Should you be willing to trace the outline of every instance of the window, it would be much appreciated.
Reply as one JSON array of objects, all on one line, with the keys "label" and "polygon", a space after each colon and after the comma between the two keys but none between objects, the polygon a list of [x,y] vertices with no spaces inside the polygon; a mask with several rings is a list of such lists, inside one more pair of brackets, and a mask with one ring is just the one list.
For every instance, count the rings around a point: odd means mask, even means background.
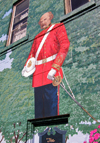
[{"label": "window", "polygon": [[65,0],[65,14],[66,14],[81,6],[85,4],[90,1],[92,0]]},{"label": "window", "polygon": [[27,23],[28,18],[29,4],[29,0],[23,0],[17,3],[13,6],[13,11],[10,25],[8,38],[7,43],[6,47],[7,46],[10,45],[10,44],[15,42],[24,37],[25,35],[26,37]]}]

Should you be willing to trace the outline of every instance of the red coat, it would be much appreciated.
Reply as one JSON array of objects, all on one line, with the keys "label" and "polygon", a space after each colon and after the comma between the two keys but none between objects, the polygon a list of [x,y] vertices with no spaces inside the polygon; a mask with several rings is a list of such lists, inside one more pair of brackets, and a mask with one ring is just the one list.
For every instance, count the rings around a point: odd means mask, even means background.
[{"label": "red coat", "polygon": [[[48,73],[51,69],[52,68],[56,69],[57,72],[55,76],[59,75],[63,78],[62,70],[61,67],[66,57],[69,47],[70,43],[68,39],[65,27],[63,23],[58,23],[60,24],[55,24],[55,25],[51,31],[50,32],[46,40],[45,41],[43,46],[38,56],[37,60],[41,60],[49,57],[55,54],[57,54],[56,58],[52,61],[39,65],[36,65],[36,70],[33,75],[32,86],[33,87],[37,87],[52,83],[52,81],[48,79],[47,78]],[[44,35],[47,31],[49,28],[48,26],[48,28],[42,31],[36,36],[34,41],[32,45],[32,47],[27,60],[32,57],[35,57],[36,52],[42,39],[43,39]]]}]

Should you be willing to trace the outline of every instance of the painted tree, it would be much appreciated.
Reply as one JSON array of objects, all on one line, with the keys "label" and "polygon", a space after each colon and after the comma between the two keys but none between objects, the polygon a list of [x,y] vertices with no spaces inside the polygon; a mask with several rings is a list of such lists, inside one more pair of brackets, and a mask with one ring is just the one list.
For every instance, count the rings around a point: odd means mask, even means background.
[{"label": "painted tree", "polygon": [[[32,118],[34,118],[34,109],[33,104],[34,106],[34,101],[33,99],[34,95],[32,89],[30,91],[30,88],[26,86],[30,86],[32,84],[28,82],[27,83],[28,79],[24,79],[24,82],[23,82],[21,74],[20,75],[18,71],[18,73],[12,70],[7,69],[2,72],[1,73],[4,78],[3,79],[3,83],[1,90],[0,88],[2,95],[1,93],[0,100],[0,110],[2,111],[0,116],[1,116],[0,120],[2,121],[0,125],[2,126],[2,134],[3,134],[6,141],[12,140],[14,136],[15,138],[14,139],[18,141],[20,141],[20,139],[25,139],[23,140],[27,139],[22,137],[25,136],[26,131],[27,119]],[[21,134],[17,133],[20,131]],[[19,78],[19,82],[18,80]],[[17,134],[17,138],[16,136]],[[7,83],[9,84],[6,84]],[[27,90],[24,90],[25,89]],[[22,124],[19,124],[20,123]]]},{"label": "painted tree", "polygon": [[6,142],[9,142],[14,143],[12,142],[16,143],[20,143],[20,141],[22,141],[24,137],[24,141],[26,138],[26,131],[23,133],[24,132],[20,132],[19,127],[20,125],[21,127],[21,122],[19,123],[14,123],[13,126],[12,133],[9,133],[9,131],[6,131],[5,138],[7,138]]},{"label": "painted tree", "polygon": [[[4,138],[4,136],[2,136],[0,142],[1,143],[2,143],[2,142]],[[1,136],[2,134],[2,132],[0,131]]]}]

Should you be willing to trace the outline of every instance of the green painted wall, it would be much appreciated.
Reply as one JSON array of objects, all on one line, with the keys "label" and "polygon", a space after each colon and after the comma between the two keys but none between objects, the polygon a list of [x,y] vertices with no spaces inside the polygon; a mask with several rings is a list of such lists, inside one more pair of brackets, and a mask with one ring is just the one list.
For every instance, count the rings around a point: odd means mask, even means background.
[{"label": "green painted wall", "polygon": [[[28,39],[23,42],[23,39],[15,43],[10,46],[6,47],[6,36],[8,33],[11,15],[10,10],[12,9],[12,5],[17,1],[15,0],[7,0],[5,1],[1,0],[0,3],[0,53],[1,51],[0,58],[0,109],[1,113],[0,114],[0,127],[6,141],[10,142],[14,132],[14,130],[17,135],[19,129],[21,133],[18,139],[21,139],[26,131],[26,127],[27,119],[31,119],[34,118],[34,90],[31,85],[32,81],[32,76],[25,78],[21,76],[21,72],[23,68],[25,62],[28,56],[34,38],[41,30],[38,24],[39,19],[44,12],[50,11],[54,14],[54,18],[51,23],[56,23],[60,22],[60,18],[64,15],[64,7],[63,0],[53,1],[55,0],[30,0],[29,12],[28,23],[27,31]],[[70,42],[70,46],[68,54],[65,61],[63,65],[63,69],[65,73],[66,77],[73,92],[77,101],[95,118],[100,121],[100,112],[99,114],[100,108],[100,0],[96,0],[96,4],[87,10],[89,11],[80,12],[81,14],[77,14],[71,18],[65,19],[64,21],[67,32]],[[60,90],[60,114],[70,113],[69,123],[68,126],[62,125],[58,127],[64,130],[68,130],[66,136],[75,134],[77,128],[85,134],[96,128],[98,124],[96,123],[66,94],[62,88]],[[13,49],[7,53],[10,55],[6,56],[7,52],[3,52],[8,49]],[[38,128],[39,132],[43,131],[45,127],[40,127],[42,128]],[[85,122],[91,123],[91,127],[89,124],[82,124],[82,121]],[[11,68],[7,67],[9,64],[9,60],[11,64]],[[69,90],[67,84],[65,88]],[[74,129],[70,129],[72,125]],[[25,135],[23,139],[25,141]],[[63,80],[64,84],[66,82]]]}]

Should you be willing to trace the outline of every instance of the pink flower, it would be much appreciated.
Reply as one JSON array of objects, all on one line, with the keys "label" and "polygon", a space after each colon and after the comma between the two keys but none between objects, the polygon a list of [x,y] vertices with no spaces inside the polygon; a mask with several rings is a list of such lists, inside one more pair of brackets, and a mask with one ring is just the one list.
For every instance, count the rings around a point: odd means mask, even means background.
[{"label": "pink flower", "polygon": [[87,141],[82,142],[85,143],[87,143]]},{"label": "pink flower", "polygon": [[89,143],[92,143],[94,141],[94,137],[92,137],[89,139]]},{"label": "pink flower", "polygon": [[97,131],[97,129],[95,129],[94,128],[93,133],[96,133]]},{"label": "pink flower", "polygon": [[99,132],[98,134],[97,132],[94,136],[94,139],[97,140],[100,136]]},{"label": "pink flower", "polygon": [[93,136],[94,131],[91,131],[90,134],[90,136]]},{"label": "pink flower", "polygon": [[97,127],[100,128],[100,125]]},{"label": "pink flower", "polygon": [[99,143],[97,142],[92,142],[95,143]]}]

